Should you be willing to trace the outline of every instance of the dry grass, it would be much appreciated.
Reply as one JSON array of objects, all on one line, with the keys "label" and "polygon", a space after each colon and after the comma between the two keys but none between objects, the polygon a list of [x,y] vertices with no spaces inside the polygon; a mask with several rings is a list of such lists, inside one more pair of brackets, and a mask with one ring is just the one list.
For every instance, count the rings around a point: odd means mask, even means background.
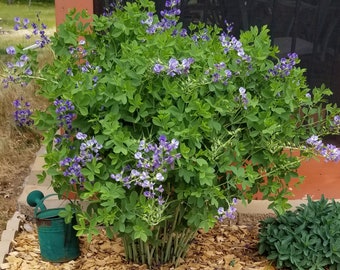
[{"label": "dry grass", "polygon": [[[23,189],[23,183],[25,179],[30,172],[30,165],[34,162],[35,154],[40,146],[40,134],[33,128],[21,128],[16,126],[13,115],[15,111],[13,104],[14,100],[22,97],[24,101],[30,102],[32,110],[44,109],[46,102],[37,96],[38,84],[32,83],[23,88],[18,85],[13,85],[5,89],[1,81],[6,75],[6,67],[5,63],[10,60],[8,55],[6,55],[5,48],[9,46],[21,43],[25,46],[33,44],[34,40],[26,40],[24,36],[26,30],[13,31],[14,22],[13,18],[17,16],[24,18],[29,18],[31,22],[37,22],[37,15],[48,27],[47,29],[50,35],[55,31],[55,12],[53,3],[37,3],[33,2],[31,6],[28,6],[27,2],[20,3],[16,1],[14,5],[8,5],[4,2],[0,2],[0,14],[2,31],[0,31],[0,206],[0,236],[5,227],[7,222],[12,216],[17,209],[17,200]],[[43,65],[53,59],[51,52],[47,49],[39,50],[39,62]]]},{"label": "dry grass", "polygon": [[[13,115],[15,111],[13,104],[14,100],[22,97],[24,101],[30,102],[32,111],[46,108],[47,102],[37,95],[38,85],[33,82],[24,88],[19,85],[12,85],[8,88],[4,88],[1,82],[2,78],[0,76],[0,203],[1,207],[0,214],[0,234],[5,228],[7,220],[11,218],[13,214],[17,209],[17,197],[21,194],[23,187],[23,183],[30,170],[30,165],[34,162],[35,154],[40,149],[40,135],[34,127],[24,128],[16,126]],[[47,49],[40,52],[39,59],[42,64],[51,61],[52,53]],[[0,74],[5,72],[1,67]]]},{"label": "dry grass", "polygon": [[14,108],[12,104],[13,100],[19,96],[23,96],[34,103],[36,103],[34,92],[34,88],[32,86],[25,90],[14,87],[6,89],[1,89],[0,94],[0,203],[1,207],[0,214],[0,232],[4,229],[7,221],[17,209],[17,197],[22,193],[22,185],[25,178],[29,173],[30,169],[30,165],[33,161],[35,156],[35,152],[39,149],[40,143],[38,134],[32,130],[28,129],[21,129],[16,126],[13,118]]}]

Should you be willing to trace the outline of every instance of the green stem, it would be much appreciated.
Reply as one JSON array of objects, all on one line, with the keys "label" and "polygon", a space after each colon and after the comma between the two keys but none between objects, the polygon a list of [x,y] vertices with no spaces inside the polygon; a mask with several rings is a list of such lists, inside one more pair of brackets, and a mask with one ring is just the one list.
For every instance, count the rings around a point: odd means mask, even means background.
[{"label": "green stem", "polygon": [[138,242],[139,244],[139,256],[138,256],[141,260],[142,264],[145,264],[145,256],[144,243],[140,238]]},{"label": "green stem", "polygon": [[[168,237],[165,233],[164,236],[164,240],[167,239],[167,245],[164,257],[164,262],[166,262],[170,259],[171,247],[173,247],[172,243],[173,239],[173,237],[177,224],[178,220],[181,220],[179,219],[180,211],[180,203],[176,208],[172,225],[171,224],[171,228],[168,233],[167,231]],[[165,226],[165,230],[167,229]]]},{"label": "green stem", "polygon": [[[150,252],[150,246],[148,242],[144,242],[143,245],[144,243],[144,250],[146,253],[147,260],[147,264],[150,265],[152,264],[152,257],[153,257]],[[157,261],[156,262],[157,264]]]},{"label": "green stem", "polygon": [[153,246],[150,253],[150,258],[155,257],[155,260],[158,265],[159,263],[159,249],[160,243],[158,241],[159,234],[160,230],[160,226],[159,228],[158,226],[157,231],[155,235],[154,241],[157,243],[154,245]]},{"label": "green stem", "polygon": [[133,259],[132,246],[131,248],[130,242],[127,237],[123,237],[123,241],[126,257],[127,261],[132,261]]},{"label": "green stem", "polygon": [[162,259],[163,259],[163,262],[167,262],[169,260],[170,256],[171,249],[172,245],[172,241],[173,235],[172,231],[170,231],[169,236],[167,238],[167,245],[165,253]]},{"label": "green stem", "polygon": [[139,260],[138,252],[137,250],[135,241],[132,240],[131,245],[132,245],[133,261],[137,263],[140,263],[140,258]]},{"label": "green stem", "polygon": [[183,206],[182,204],[177,204],[174,209],[173,220],[166,219],[159,226],[155,226],[153,230],[153,234],[151,238],[148,238],[148,242],[143,242],[141,239],[134,241],[127,235],[123,238],[123,242],[128,262],[131,261],[138,263],[146,264],[150,267],[153,265],[158,265],[170,262],[178,264],[180,260],[179,260],[187,251],[188,245],[193,238],[195,233],[196,232],[189,228],[184,229],[183,231],[178,229],[181,224],[184,215]]},{"label": "green stem", "polygon": [[60,83],[57,81],[53,81],[55,80],[48,79],[41,77],[35,76],[25,75],[21,75],[21,77],[26,78],[38,80],[45,81],[53,82],[52,83],[56,84]]},{"label": "green stem", "polygon": [[187,228],[181,236],[179,246],[177,251],[174,255],[174,257],[173,262],[175,263],[175,267],[177,267],[179,262],[179,259],[183,257],[186,253],[189,247],[189,242],[195,237],[196,233],[196,231],[189,228]]}]

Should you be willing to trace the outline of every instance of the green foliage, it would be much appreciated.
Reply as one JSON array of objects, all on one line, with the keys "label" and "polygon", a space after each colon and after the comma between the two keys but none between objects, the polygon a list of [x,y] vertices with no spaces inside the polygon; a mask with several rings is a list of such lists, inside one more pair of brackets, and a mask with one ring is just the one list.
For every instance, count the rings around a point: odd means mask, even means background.
[{"label": "green foliage", "polygon": [[[185,37],[173,35],[173,31],[181,31],[181,24],[155,34],[147,34],[147,26],[140,22],[147,19],[147,10],[154,11],[154,3],[147,1],[138,1],[115,11],[112,16],[93,16],[93,23],[81,23],[81,18],[88,19],[88,14],[72,11],[52,39],[55,61],[43,69],[40,94],[51,101],[60,98],[73,101],[77,118],[73,121],[74,129],[92,136],[104,146],[100,154],[106,158],[87,165],[82,171],[88,180],[106,185],[110,174],[119,172],[131,159],[131,153],[135,151],[139,140],[146,137],[153,140],[162,134],[179,140],[181,157],[177,174],[173,175],[175,192],[189,203],[188,216],[196,217],[192,224],[199,224],[210,219],[211,214],[194,215],[202,209],[202,201],[196,201],[189,190],[200,190],[218,187],[220,193],[224,193],[224,201],[236,196],[250,201],[253,194],[260,190],[268,200],[273,200],[272,207],[281,212],[289,207],[287,201],[282,199],[288,192],[287,185],[299,166],[299,158],[281,154],[285,146],[300,147],[310,135],[316,133],[320,135],[329,132],[330,119],[338,110],[330,104],[324,109],[323,102],[330,91],[324,88],[314,89],[312,99],[307,94],[311,91],[306,84],[303,70],[294,66],[287,76],[273,76],[270,72],[280,60],[276,56],[277,48],[272,48],[268,29],[255,27],[241,34],[240,40],[245,55],[250,57],[250,62],[243,59],[232,46],[226,54],[220,41],[221,29],[201,24],[189,26],[192,34]],[[53,149],[53,141],[58,128],[58,122],[54,105],[46,111],[37,113],[35,119],[37,127],[44,131],[48,152],[45,158],[47,173],[53,177],[53,187],[61,194],[70,189],[69,180],[64,177],[59,161],[76,154],[73,149],[78,147],[75,141],[65,141],[59,149]],[[166,64],[173,57],[179,60],[193,58],[194,62],[187,74],[170,76],[165,73],[156,74],[153,69],[156,63]],[[213,80],[213,76],[220,71],[215,66],[223,61],[232,75],[227,82]],[[247,104],[243,104],[240,94],[240,88],[245,88]],[[207,209],[216,210],[216,206],[203,201]],[[192,36],[200,37],[206,35],[208,39],[199,38],[195,41]],[[68,75],[67,70],[72,71],[72,76]],[[84,40],[84,44],[79,44],[79,40]]]},{"label": "green foliage", "polygon": [[[239,40],[218,28],[201,24],[189,26],[189,35],[180,35],[183,29],[179,22],[168,29],[156,29],[152,35],[148,31],[149,25],[140,23],[149,19],[148,12],[155,12],[154,2],[141,0],[114,11],[111,16],[93,16],[91,23],[85,11],[78,13],[71,11],[52,39],[52,48],[55,58],[53,62],[41,69],[33,66],[35,77],[41,85],[40,95],[49,100],[51,104],[47,110],[35,113],[35,124],[43,133],[47,151],[45,158],[47,172],[39,177],[40,182],[48,175],[52,177],[53,188],[61,195],[77,189],[80,200],[88,201],[89,207],[85,210],[76,207],[78,223],[76,227],[80,234],[96,233],[98,224],[106,226],[109,236],[114,233],[131,237],[133,242],[150,240],[156,246],[162,237],[166,243],[167,239],[189,227],[187,242],[194,231],[200,228],[208,230],[217,222],[221,206],[230,209],[234,196],[248,202],[259,191],[272,202],[271,208],[283,213],[289,206],[286,198],[290,179],[297,176],[296,171],[300,164],[299,158],[283,152],[284,147],[299,147],[304,149],[305,140],[313,134],[323,135],[331,132],[332,119],[340,110],[331,104],[324,105],[325,97],[332,93],[327,88],[309,89],[304,76],[304,70],[295,65],[300,61],[292,55],[287,61],[294,61],[289,70],[282,71],[281,60],[276,56],[277,48],[272,48],[268,28],[264,26],[260,29],[256,27],[242,33]],[[132,162],[141,140],[154,141],[162,135],[179,141],[179,153],[181,157],[172,171],[168,172],[163,183],[165,203],[161,206],[145,198],[143,188],[128,188],[109,176],[118,174]],[[65,170],[65,159],[79,156],[81,143],[76,137],[77,132],[85,133],[103,147],[97,149],[98,156],[81,166],[83,180],[70,179]],[[63,135],[57,134],[60,127],[59,109],[53,103],[57,100],[70,101],[75,108],[67,108],[68,121],[72,120],[72,128],[68,128]],[[173,71],[170,67],[175,58],[179,63]],[[17,58],[26,53],[18,49]],[[156,23],[160,20],[155,15],[151,18]],[[156,230],[156,225],[166,229]]]},{"label": "green foliage", "polygon": [[308,196],[308,203],[298,206],[295,211],[289,211],[275,218],[268,218],[262,221],[259,236],[259,253],[266,255],[268,259],[276,261],[277,267],[281,268],[286,267],[290,269],[339,269],[340,265],[340,233],[339,229],[340,223],[340,203],[333,200],[329,201],[323,197],[319,201],[314,201]]}]

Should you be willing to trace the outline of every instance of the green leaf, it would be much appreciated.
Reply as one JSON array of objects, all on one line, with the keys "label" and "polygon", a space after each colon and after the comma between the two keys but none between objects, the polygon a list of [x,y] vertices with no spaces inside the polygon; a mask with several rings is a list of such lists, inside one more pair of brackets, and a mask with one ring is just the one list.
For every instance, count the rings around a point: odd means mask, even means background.
[{"label": "green leaf", "polygon": [[186,183],[190,183],[191,179],[195,176],[195,173],[186,169],[182,167],[180,167],[179,170],[179,176],[183,178]]},{"label": "green leaf", "polygon": [[214,169],[208,166],[203,166],[205,167],[201,169],[199,173],[199,177],[200,185],[202,186],[206,185],[208,186],[212,186],[216,177]]},{"label": "green leaf", "polygon": [[207,232],[215,225],[216,221],[213,219],[205,219],[207,220],[203,220],[200,224],[199,227],[203,229],[206,233]]},{"label": "green leaf", "polygon": [[181,155],[185,158],[189,158],[190,148],[186,146],[186,144],[182,142],[180,144],[180,151]]}]

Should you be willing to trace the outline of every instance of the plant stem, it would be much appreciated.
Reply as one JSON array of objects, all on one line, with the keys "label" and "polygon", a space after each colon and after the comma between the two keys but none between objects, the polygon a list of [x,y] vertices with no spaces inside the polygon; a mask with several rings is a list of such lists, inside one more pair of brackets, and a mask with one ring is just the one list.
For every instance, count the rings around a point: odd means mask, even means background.
[{"label": "plant stem", "polygon": [[137,257],[141,258],[142,265],[143,264],[145,264],[145,256],[144,243],[140,238],[138,242],[139,244],[139,256]]}]

